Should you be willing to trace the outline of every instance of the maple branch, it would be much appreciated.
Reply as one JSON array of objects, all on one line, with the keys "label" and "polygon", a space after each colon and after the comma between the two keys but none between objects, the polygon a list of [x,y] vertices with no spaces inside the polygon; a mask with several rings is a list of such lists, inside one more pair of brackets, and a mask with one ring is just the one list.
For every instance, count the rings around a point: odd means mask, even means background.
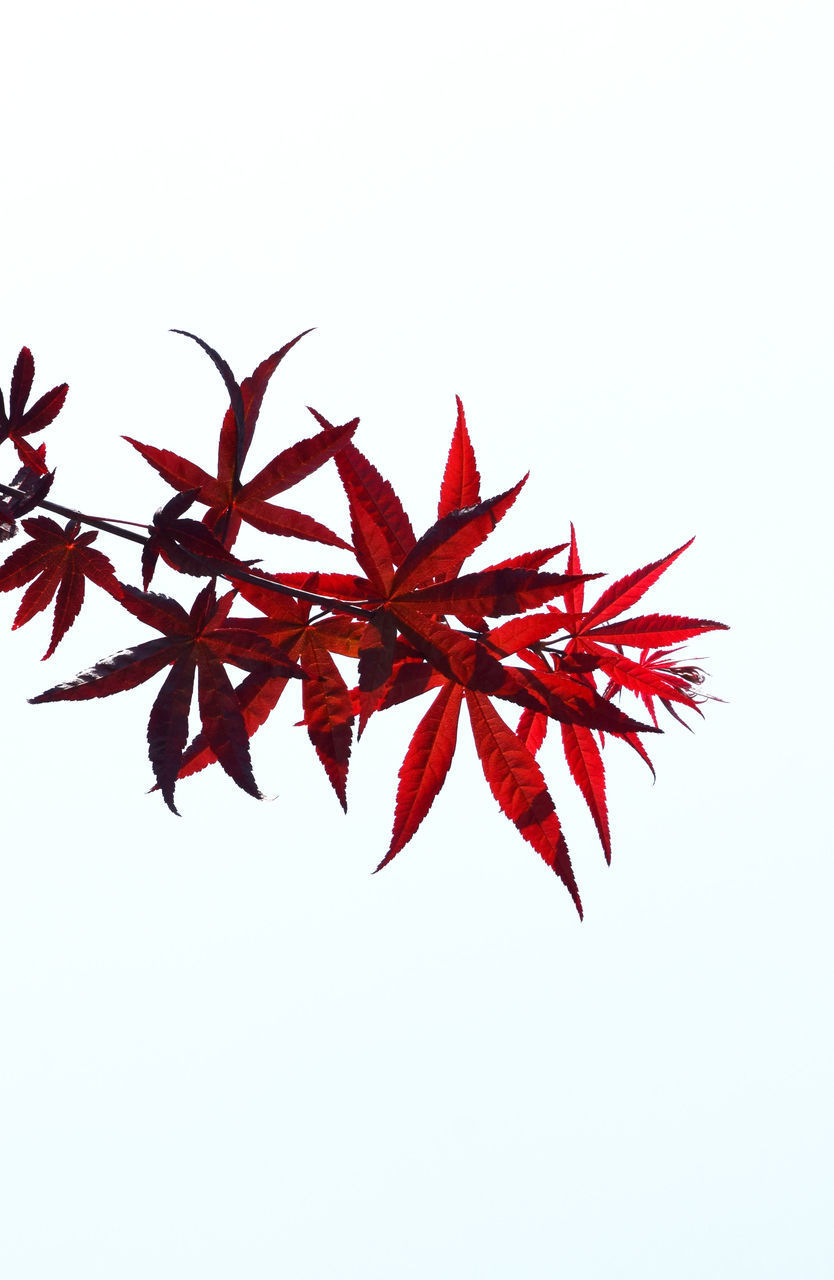
[{"label": "maple branch", "polygon": [[[218,566],[214,575],[207,572],[206,576],[220,576],[233,581],[243,581],[285,595],[319,605],[328,612],[340,612],[363,618],[370,618],[373,612],[363,607],[276,582],[270,578],[232,566]],[[123,528],[109,521],[90,516],[43,498],[36,505],[52,512],[144,546],[149,542],[147,538]],[[22,490],[0,483],[0,493],[10,497],[26,497]]]},{"label": "maple branch", "polygon": [[[62,383],[28,406],[35,373],[33,354],[24,346],[15,362],[7,402],[0,391],[0,444],[9,439],[23,465],[10,485],[0,484],[0,541],[13,536],[21,519],[28,539],[0,563],[0,592],[25,588],[12,624],[14,630],[55,603],[48,658],[80,612],[87,581],[105,589],[124,609],[162,635],[120,651],[29,700],[34,703],[84,700],[132,690],[170,668],[151,708],[147,731],[148,756],[161,794],[173,812],[176,781],[216,761],[242,791],[259,798],[248,745],[294,676],[298,680],[307,736],[343,809],[356,721],[358,738],[372,713],[434,692],[400,767],[391,843],[379,870],[414,837],[444,783],[455,752],[460,716],[467,714],[485,781],[504,815],[564,884],[583,914],[565,838],[537,756],[552,723],[559,734],[566,765],[592,816],[607,862],[612,856],[602,746],[608,734],[623,741],[655,772],[640,735],[660,732],[655,704],[692,731],[681,715],[684,708],[700,714],[702,668],[679,657],[681,643],[725,624],[674,614],[631,614],[633,606],[693,541],[609,584],[593,604],[585,605],[585,584],[604,575],[583,573],[573,524],[569,542],[532,550],[481,571],[461,573],[461,568],[509,510],[528,477],[490,499],[481,497],[481,480],[461,401],[440,488],[436,521],[418,538],[395,489],[352,441],[359,419],[335,426],[311,408],[321,431],[281,450],[245,485],[240,477],[270,378],[303,333],[267,357],[239,384],[222,356],[195,334],[174,330],[196,342],[211,359],[230,398],[220,429],[216,477],[172,451],[124,437],[175,492],[146,525],[88,515],[47,500],[56,472],[47,470],[45,444],[35,448],[25,439],[54,421],[69,389]],[[243,520],[261,532],[336,546],[354,555],[361,572],[270,572],[232,550]],[[310,516],[270,501],[333,460],[351,511],[351,543]],[[120,581],[108,557],[92,547],[99,530],[141,546],[143,590]],[[188,610],[174,598],[148,590],[160,557],[173,570],[205,581]],[[644,725],[617,707],[624,693],[646,706],[653,723]],[[358,659],[358,687],[349,689],[336,658]],[[268,617],[229,616],[236,594]],[[569,546],[566,575],[538,571]],[[309,604],[305,611],[268,601],[262,589]],[[196,696],[202,728],[188,746],[190,709]],[[66,529],[44,516],[22,519],[37,507],[65,518]],[[302,582],[343,592],[337,599],[292,584]],[[201,521],[184,516],[194,502],[206,508]],[[520,714],[514,729],[505,720],[507,709]],[[227,666],[247,673],[233,685]]]},{"label": "maple branch", "polygon": [[[131,533],[106,520],[101,519],[83,514],[75,510],[50,501],[46,499],[41,499],[35,504],[52,512],[70,519],[74,519],[102,530],[144,545],[147,539],[138,534]],[[10,497],[28,497],[23,491],[7,485],[0,483],[0,493]]]}]

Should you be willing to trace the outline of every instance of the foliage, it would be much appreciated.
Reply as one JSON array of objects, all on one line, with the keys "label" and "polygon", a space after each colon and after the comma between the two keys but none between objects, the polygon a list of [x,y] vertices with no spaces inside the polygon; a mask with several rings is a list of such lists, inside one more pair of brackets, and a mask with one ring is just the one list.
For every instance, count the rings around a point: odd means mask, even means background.
[{"label": "foliage", "polygon": [[[270,378],[303,333],[269,356],[239,385],[221,356],[201,339],[186,333],[204,349],[223,379],[229,402],[220,427],[216,476],[166,448],[124,437],[176,493],[157,512],[143,534],[54,505],[47,497],[53,482],[42,443],[37,449],[26,439],[55,420],[68,390],[59,385],[26,410],[35,374],[31,352],[23,347],[13,370],[8,413],[0,393],[0,440],[10,440],[22,464],[0,507],[0,536],[14,536],[19,518],[37,506],[70,517],[64,528],[43,514],[20,521],[25,538],[0,567],[0,592],[26,586],[12,626],[19,627],[56,601],[48,658],[79,614],[88,580],[109,593],[127,612],[158,633],[30,699],[34,703],[89,699],[127,691],[168,669],[149,714],[147,742],[156,786],[173,813],[176,782],[216,761],[243,790],[258,798],[249,742],[290,686],[300,686],[304,726],[327,778],[345,810],[350,756],[370,717],[429,692],[433,698],[414,733],[399,772],[392,838],[378,869],[388,864],[416,834],[445,781],[455,752],[460,715],[466,709],[484,777],[503,813],[562,880],[581,914],[581,902],[559,819],[537,756],[555,720],[570,775],[585,799],[608,861],[611,849],[602,749],[608,739],[624,742],[653,768],[643,738],[659,730],[657,705],[682,722],[682,710],[700,713],[702,670],[678,658],[681,643],[723,624],[687,617],[629,612],[692,541],[608,586],[589,604],[585,590],[600,574],[583,572],[573,526],[568,540],[472,571],[466,564],[516,501],[528,477],[485,499],[461,401],[440,486],[436,521],[418,538],[396,492],[354,442],[359,419],[336,426],[311,408],[317,431],[284,449],[247,481],[242,476]],[[263,533],[341,548],[356,562],[346,571],[268,572],[238,558],[234,549],[243,522]],[[271,501],[329,462],[336,466],[346,496],[350,522],[349,542],[309,515]],[[142,544],[142,589],[122,582],[84,523]],[[160,558],[178,573],[204,579],[188,606],[149,589]],[[619,708],[623,692],[634,695],[648,722]],[[188,742],[195,676],[200,728]],[[357,663],[354,688],[344,678],[345,658]],[[544,569],[566,551],[564,571]],[[185,514],[194,504],[205,508],[201,521]],[[245,673],[235,685],[227,667]],[[218,596],[220,578],[232,585]]]}]

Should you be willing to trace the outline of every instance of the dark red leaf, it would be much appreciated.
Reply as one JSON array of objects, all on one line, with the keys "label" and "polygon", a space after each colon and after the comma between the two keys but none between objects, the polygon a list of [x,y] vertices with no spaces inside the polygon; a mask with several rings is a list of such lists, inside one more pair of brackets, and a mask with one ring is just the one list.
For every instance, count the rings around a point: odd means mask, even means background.
[{"label": "dark red leaf", "polygon": [[85,572],[75,559],[69,559],[58,586],[50,644],[44,655],[44,660],[49,658],[80,612],[85,597]]},{"label": "dark red leaf", "polygon": [[41,430],[52,422],[64,404],[68,389],[66,383],[53,388],[39,399],[32,407],[26,410],[25,406],[32,388],[34,375],[34,363],[30,350],[24,346],[17,357],[11,381],[9,411],[7,417],[3,395],[0,391],[0,440],[11,439],[24,465],[37,473],[46,473],[42,449],[34,450],[22,437]]},{"label": "dark red leaf", "polygon": [[21,523],[31,540],[14,551],[0,567],[0,591],[10,590],[27,582],[31,583],[22,599],[13,624],[14,628],[20,627],[46,607],[57,593],[51,640],[43,659],[50,656],[77,616],[84,599],[86,576],[113,595],[118,596],[120,589],[108,558],[88,545],[97,537],[96,532],[81,534],[78,522],[70,520],[65,529],[46,516],[27,518]]},{"label": "dark red leaf", "polygon": [[297,442],[277,455],[251,480],[239,490],[238,504],[249,503],[251,499],[266,500],[298,483],[314,472],[339,452],[354,433],[359,420],[355,418],[352,422]]},{"label": "dark red leaf", "polygon": [[244,503],[240,503],[238,510],[240,517],[262,532],[281,536],[292,537],[338,547],[350,550],[350,544],[328,528],[308,515],[263,501],[252,499]]},{"label": "dark red leaf", "polygon": [[169,635],[184,636],[188,635],[190,628],[189,616],[181,605],[170,597],[154,592],[143,592],[127,584],[120,584],[121,588],[119,600],[123,607],[144,623]]},{"label": "dark red leaf", "polygon": [[[52,600],[63,577],[64,568],[61,562],[52,559],[36,579],[28,587],[22,598],[13,623],[13,629],[19,628],[47,607]],[[48,657],[49,649],[44,657]]]},{"label": "dark red leaf", "polygon": [[208,650],[199,648],[197,657],[198,679],[198,696],[202,726],[208,743],[222,767],[240,788],[256,798],[262,798],[253,775],[249,751],[249,738],[236,694],[222,663]]},{"label": "dark red leaf", "polygon": [[200,501],[206,502],[219,499],[220,495],[218,482],[201,468],[173,452],[142,443],[129,436],[121,437],[132,445],[159,474],[167,483],[180,492],[194,490],[200,493]]},{"label": "dark red leaf", "polygon": [[41,430],[53,422],[64,405],[68,391],[68,384],[61,384],[43,395],[24,415],[18,430],[19,435],[29,435]]},{"label": "dark red leaf", "polygon": [[[274,675],[270,669],[263,667],[246,675],[234,691],[242,714],[247,735],[250,739],[265,722],[279,700],[289,681],[287,676]],[[200,731],[184,753],[178,776],[183,778],[201,770],[218,759],[209,744],[205,733]],[[286,656],[294,658],[296,649],[289,649]]]},{"label": "dark red leaf", "polygon": [[218,455],[218,477],[221,483],[232,485],[239,474],[251,443],[265,393],[271,377],[286,354],[308,333],[313,331],[309,329],[298,335],[260,363],[251,376],[245,379],[240,386],[244,412],[244,429],[242,445],[238,447],[238,430],[233,407],[228,409],[221,428]]},{"label": "dark red leaf", "polygon": [[192,696],[195,661],[192,652],[186,651],[174,662],[152,706],[147,729],[149,756],[157,783],[169,808],[173,813],[178,813],[174,803],[174,791],[183,753],[188,737],[188,719]]},{"label": "dark red leaf", "polygon": [[[294,485],[320,467],[342,448],[355,429],[355,422],[297,443],[278,454],[248,484],[240,484],[240,470],[251,440],[264,392],[272,372],[296,339],[259,366],[252,379],[245,382],[245,391],[232,396],[232,407],[224,419],[219,450],[218,477],[211,477],[203,469],[174,453],[124,437],[166,481],[179,491],[194,490],[194,499],[208,507],[202,522],[228,547],[233,545],[243,519],[266,533],[297,537],[349,549],[349,544],[321,523],[302,513],[271,505],[267,498]],[[194,339],[209,352],[229,385],[236,388],[229,368],[201,339]]]},{"label": "dark red leaf", "polygon": [[237,475],[242,463],[245,435],[245,417],[241,390],[227,362],[207,343],[196,335],[185,330],[171,329],[172,332],[188,337],[197,343],[208,355],[221,375],[230,400],[236,428],[236,443]]},{"label": "dark red leaf", "polygon": [[79,674],[71,680],[57,685],[28,700],[33,704],[70,700],[75,701],[107,696],[137,687],[175,660],[178,652],[167,637],[160,637],[111,655]]},{"label": "dark red leaf", "polygon": [[25,406],[31,392],[33,383],[35,370],[33,357],[29,348],[24,346],[19,353],[13,372],[10,391],[9,416],[11,422],[19,422],[22,418],[25,410]]}]

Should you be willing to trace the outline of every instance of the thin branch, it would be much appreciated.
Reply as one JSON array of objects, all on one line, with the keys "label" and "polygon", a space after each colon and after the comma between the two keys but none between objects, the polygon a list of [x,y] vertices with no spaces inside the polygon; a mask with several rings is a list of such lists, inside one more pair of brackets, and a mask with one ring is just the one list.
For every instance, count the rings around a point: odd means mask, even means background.
[{"label": "thin branch", "polygon": [[[297,599],[302,599],[321,606],[329,612],[340,612],[367,619],[373,615],[371,610],[336,599],[282,584],[253,572],[232,566],[221,566],[212,562],[213,573],[207,571],[206,577],[221,576],[233,582],[242,581]],[[144,546],[148,542],[147,538],[120,527],[112,522],[87,515],[68,507],[43,499],[35,505],[51,512],[96,528],[103,531]],[[26,497],[23,491],[0,483],[0,493],[12,497]]]},{"label": "thin branch", "polygon": [[[81,522],[132,541],[143,544],[148,540],[142,536],[130,532],[108,521],[80,513],[73,509],[57,504],[46,499],[43,499],[36,504],[44,509],[71,519],[75,519]],[[11,497],[28,497],[24,492],[13,487],[0,483],[0,492]]]}]

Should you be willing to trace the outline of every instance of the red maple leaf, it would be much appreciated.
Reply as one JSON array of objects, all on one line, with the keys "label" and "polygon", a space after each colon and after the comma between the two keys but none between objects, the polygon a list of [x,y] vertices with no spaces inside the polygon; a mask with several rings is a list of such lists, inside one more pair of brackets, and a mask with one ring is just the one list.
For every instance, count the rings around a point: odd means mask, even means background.
[{"label": "red maple leaf", "polygon": [[[416,730],[400,771],[392,840],[379,870],[412,838],[444,783],[455,751],[460,710],[465,699],[483,773],[503,812],[566,884],[581,914],[578,892],[555,807],[532,750],[505,724],[489,696],[519,702],[544,718],[552,716],[589,734],[592,726],[620,734],[647,728],[615,711],[568,661],[560,671],[541,660],[526,667],[505,665],[502,660],[551,632],[557,624],[546,614],[530,629],[525,618],[515,618],[490,632],[485,618],[518,614],[572,590],[594,575],[542,573],[539,567],[565,546],[531,553],[475,573],[460,575],[462,564],[485,539],[513,503],[525,480],[494,498],[481,502],[477,468],[459,400],[458,417],[440,491],[438,521],[418,540],[394,490],[351,441],[335,458],[349,502],[355,554],[364,575],[316,574],[316,590],[335,593],[373,614],[364,624],[358,645],[360,730],[371,713],[439,687],[437,695]],[[480,629],[474,635],[447,625],[448,614]],[[246,597],[269,613],[270,601],[259,601],[244,587]],[[314,414],[325,430],[336,430],[318,413]],[[284,575],[282,582],[301,581],[301,575]]]},{"label": "red maple leaf", "polygon": [[[310,619],[311,603],[282,595],[251,583],[240,583],[240,593],[266,615],[265,619],[239,619],[237,625],[267,635],[290,660],[297,661],[305,678],[302,685],[303,721],[311,741],[343,808],[347,809],[346,784],[356,710],[353,697],[331,655],[356,658],[363,625],[343,614]],[[249,738],[265,723],[288,685],[288,677],[265,669],[249,673],[234,690]],[[178,776],[183,779],[216,761],[217,757],[204,733],[199,733],[184,752]],[[319,574],[298,575],[300,589],[314,590]]]},{"label": "red maple leaf", "polygon": [[189,613],[171,598],[120,584],[120,603],[137,618],[164,634],[162,638],[145,642],[110,656],[68,682],[56,686],[29,700],[34,703],[95,698],[135,688],[168,666],[172,667],[154,702],[148,725],[149,755],[156,780],[168,806],[175,814],[174,790],[188,736],[188,722],[195,673],[198,679],[198,702],[203,732],[215,755],[228,775],[247,793],[261,798],[251,768],[247,731],[234,688],[224,667],[227,663],[251,672],[301,676],[299,668],[246,620],[229,619],[228,614],[236,593],[232,590],[216,601],[212,582],[199,592]]},{"label": "red maple leaf", "polygon": [[148,590],[159,557],[176,570],[189,575],[204,576],[218,574],[231,567],[245,568],[204,524],[191,519],[183,519],[182,514],[194,501],[194,491],[188,491],[176,495],[156,511],[142,554],[143,589]]},{"label": "red maple leaf", "polygon": [[38,474],[46,474],[47,470],[42,451],[34,449],[26,440],[26,436],[43,429],[53,421],[63,406],[68,390],[68,384],[62,384],[51,389],[27,410],[26,405],[33,385],[35,368],[31,350],[23,346],[18,356],[13,372],[10,390],[8,415],[0,389],[0,442],[6,439],[11,440],[22,462]]},{"label": "red maple leaf", "polygon": [[[587,680],[587,663],[564,659],[551,665],[530,650],[531,673],[518,666],[503,666],[509,684],[497,696],[511,701],[528,700],[519,728],[514,734],[483,692],[466,688],[420,660],[419,653],[401,660],[388,682],[380,704],[383,710],[440,685],[440,692],[416,729],[400,770],[392,840],[380,870],[412,839],[443,785],[454,754],[460,708],[464,695],[485,779],[504,812],[568,887],[581,915],[581,904],[555,807],[535,756],[550,717],[560,720],[566,743],[574,743],[590,757],[596,749],[592,727],[622,736],[647,729],[627,717],[608,719],[611,708]],[[540,632],[548,615],[511,619],[484,636],[484,641],[501,658],[512,656]],[[594,814],[607,852],[607,819],[604,798]]]},{"label": "red maple leaf", "polygon": [[[493,694],[510,688],[508,677],[491,650],[477,638],[444,623],[446,614],[479,620],[522,612],[563,593],[574,583],[573,577],[507,564],[460,576],[461,564],[481,545],[513,504],[527,477],[496,497],[445,513],[417,540],[395,491],[351,441],[346,443],[335,459],[349,502],[354,551],[365,577],[353,579],[351,600],[371,614],[359,648],[360,731],[375,708],[392,673],[398,632],[440,672],[470,688]],[[467,453],[461,442],[462,413],[461,409],[441,490],[441,508],[447,500],[443,495],[461,489],[461,482],[449,477],[461,469]],[[339,430],[313,411],[327,431]],[[324,591],[331,586],[325,574]]]},{"label": "red maple leaf", "polygon": [[262,402],[271,377],[285,355],[304,336],[304,332],[265,359],[238,388],[227,365],[217,353],[200,339],[194,338],[210,356],[222,373],[233,403],[224,418],[220,434],[217,476],[213,476],[176,453],[124,437],[173,488],[183,493],[193,490],[193,500],[209,507],[203,518],[204,525],[215,531],[228,548],[234,544],[242,520],[264,532],[349,548],[343,539],[310,516],[270,503],[269,499],[299,483],[334,456],[355,431],[358,419],[338,429],[335,435],[322,431],[281,451],[250,480],[243,484],[240,473],[251,445]]},{"label": "red maple leaf", "polygon": [[456,749],[459,715],[464,698],[483,774],[502,811],[568,888],[581,916],[582,908],[568,852],[554,804],[533,753],[501,717],[486,694],[440,676],[442,687],[415,730],[400,770],[392,836],[389,848],[376,870],[382,870],[414,836],[445,782]]},{"label": "red maple leaf", "polygon": [[[588,610],[584,608],[584,580],[564,594],[565,610],[549,605],[547,613],[520,620],[528,626],[531,646],[525,654],[531,661],[562,669],[566,661],[591,663],[584,678],[593,687],[595,669],[609,677],[603,696],[607,699],[624,689],[634,693],[646,706],[657,728],[654,700],[658,698],[676,719],[681,719],[672,707],[673,702],[698,710],[691,688],[701,680],[699,669],[666,662],[670,650],[643,651],[638,662],[624,655],[623,647],[682,640],[725,626],[708,620],[656,614],[611,621],[639,601],[668,567],[691,545],[691,540],[673,552],[611,584]],[[612,858],[602,755],[589,725],[562,723],[561,728],[563,748],[568,767],[593,817],[608,862]],[[516,732],[537,753],[547,733],[547,717],[533,708],[524,709]],[[616,734],[638,752],[654,773],[653,765],[639,736],[633,732]],[[580,576],[581,566],[573,525],[567,571]],[[601,739],[607,730],[599,725]]]},{"label": "red maple leaf", "polygon": [[636,663],[621,654],[616,661],[608,662],[605,669],[611,676],[604,695],[609,698],[626,689],[636,694],[645,705],[654,723],[657,724],[655,702],[659,701],[670,715],[685,727],[691,729],[675,707],[675,703],[693,710],[702,715],[698,704],[715,698],[695,691],[703,682],[705,672],[691,661],[683,662],[676,657],[682,646],[669,649],[642,650]]},{"label": "red maple leaf", "polygon": [[89,545],[99,536],[95,531],[82,532],[78,520],[69,521],[64,530],[49,517],[40,516],[22,520],[22,527],[29,535],[29,541],[15,549],[0,567],[0,591],[7,591],[28,584],[12,625],[15,630],[47,607],[54,597],[55,609],[51,640],[43,660],[51,655],[78,615],[84,600],[86,579],[91,580],[112,595],[118,595],[119,587],[112,565],[104,554]]},{"label": "red maple leaf", "polygon": [[[666,614],[651,614],[612,621],[639,601],[648,590],[695,539],[690,540],[669,554],[610,584],[590,608],[584,610],[584,584],[566,596],[567,612],[551,606],[548,610],[567,637],[565,654],[582,653],[596,657],[600,671],[607,675],[616,689],[625,688],[644,699],[663,698],[693,708],[697,706],[687,690],[688,681],[673,677],[657,662],[635,661],[623,655],[623,648],[631,647],[647,651],[653,646],[677,646],[681,642],[711,630],[727,629],[725,625],[714,621]],[[570,570],[579,574],[580,564],[574,530],[571,526]]]}]

